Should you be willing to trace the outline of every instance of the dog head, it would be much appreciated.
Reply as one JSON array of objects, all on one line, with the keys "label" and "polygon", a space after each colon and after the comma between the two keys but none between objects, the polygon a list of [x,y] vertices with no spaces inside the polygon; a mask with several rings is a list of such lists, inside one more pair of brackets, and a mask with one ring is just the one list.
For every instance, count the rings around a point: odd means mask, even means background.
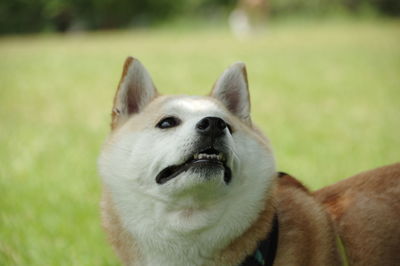
[{"label": "dog head", "polygon": [[[250,221],[263,205],[263,200],[275,173],[274,159],[267,140],[253,125],[250,116],[250,105],[246,70],[243,63],[237,63],[228,68],[216,82],[209,96],[161,96],[157,91],[147,71],[139,61],[133,58],[127,58],[121,80],[115,96],[112,114],[112,131],[104,147],[99,160],[100,173],[108,190],[110,191],[124,222],[128,226],[148,228],[152,226],[173,227],[177,230],[193,230],[207,227],[218,222],[230,212],[235,213],[234,209],[244,209],[235,215],[241,215]],[[147,231],[142,228],[139,232]]]}]

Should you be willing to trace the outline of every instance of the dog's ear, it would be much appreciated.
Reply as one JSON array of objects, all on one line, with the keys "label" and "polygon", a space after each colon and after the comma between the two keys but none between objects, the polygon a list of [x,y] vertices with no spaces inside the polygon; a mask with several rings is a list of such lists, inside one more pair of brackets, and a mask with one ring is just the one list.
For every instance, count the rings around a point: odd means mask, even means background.
[{"label": "dog's ear", "polygon": [[220,78],[216,82],[211,92],[211,96],[221,101],[226,107],[229,110],[249,125],[251,125],[250,110],[250,99],[248,87],[247,73],[245,64],[241,62],[237,62],[224,71]]},{"label": "dog's ear", "polygon": [[129,56],[125,61],[122,75],[114,100],[114,105],[112,111],[112,127],[114,128],[120,120],[126,119],[129,115],[140,112],[144,106],[145,106],[158,95],[157,91],[148,72],[139,60]]}]

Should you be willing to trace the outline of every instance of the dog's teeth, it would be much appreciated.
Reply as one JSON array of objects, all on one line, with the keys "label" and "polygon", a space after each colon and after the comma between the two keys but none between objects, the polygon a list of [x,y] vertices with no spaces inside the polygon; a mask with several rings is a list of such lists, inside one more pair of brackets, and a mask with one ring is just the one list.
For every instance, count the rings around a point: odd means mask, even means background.
[{"label": "dog's teeth", "polygon": [[213,154],[199,153],[201,154],[196,153],[198,154],[194,154],[193,158],[196,160],[206,159],[213,160],[217,160],[221,161],[224,160],[224,155],[220,153],[218,154]]}]

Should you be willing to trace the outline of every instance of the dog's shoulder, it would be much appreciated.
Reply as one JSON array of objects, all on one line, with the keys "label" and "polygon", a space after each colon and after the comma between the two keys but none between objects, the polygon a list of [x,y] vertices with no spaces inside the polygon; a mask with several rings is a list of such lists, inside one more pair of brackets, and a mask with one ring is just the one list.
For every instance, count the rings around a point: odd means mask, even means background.
[{"label": "dog's shoulder", "polygon": [[309,190],[298,180],[289,174],[288,174],[284,172],[279,172],[278,175],[278,186],[284,189],[298,189],[308,194],[309,192]]},{"label": "dog's shoulder", "polygon": [[[278,250],[276,265],[340,265],[339,258],[335,244],[335,237],[329,217],[321,204],[317,201],[309,190],[298,180],[289,174],[283,173],[278,173],[276,200],[276,205],[280,228],[280,232],[279,241],[281,249]],[[288,256],[287,250],[297,250]],[[300,246],[295,243],[307,243],[304,245]]]}]

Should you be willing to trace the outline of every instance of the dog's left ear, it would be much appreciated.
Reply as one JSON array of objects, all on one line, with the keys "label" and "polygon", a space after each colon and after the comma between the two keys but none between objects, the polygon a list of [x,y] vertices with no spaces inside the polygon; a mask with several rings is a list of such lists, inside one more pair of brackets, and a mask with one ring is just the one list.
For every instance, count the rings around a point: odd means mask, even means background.
[{"label": "dog's left ear", "polygon": [[124,121],[131,115],[139,112],[151,101],[158,95],[158,93],[148,72],[138,59],[129,56],[125,61],[122,75],[114,100],[114,104],[112,112],[112,128],[116,127],[119,124]]},{"label": "dog's left ear", "polygon": [[247,73],[245,64],[241,62],[237,62],[224,71],[220,78],[216,82],[211,92],[211,96],[221,101],[226,107],[229,110],[247,124],[251,126],[250,109],[250,99],[248,87]]}]

